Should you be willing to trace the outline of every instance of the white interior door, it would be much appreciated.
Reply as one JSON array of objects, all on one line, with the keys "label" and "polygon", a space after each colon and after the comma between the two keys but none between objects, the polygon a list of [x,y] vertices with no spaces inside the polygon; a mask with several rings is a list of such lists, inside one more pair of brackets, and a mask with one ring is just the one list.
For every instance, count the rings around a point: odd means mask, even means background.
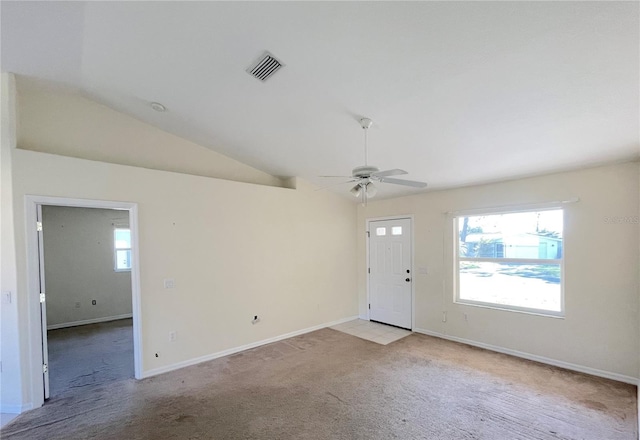
[{"label": "white interior door", "polygon": [[44,268],[43,238],[42,219],[42,206],[37,204],[37,223],[38,245],[39,277],[39,293],[42,334],[42,346],[43,368],[44,399],[50,398],[48,363],[48,348],[47,323],[46,302]]},{"label": "white interior door", "polygon": [[373,221],[369,223],[369,318],[372,320],[404,328],[411,329],[412,323],[412,278],[411,245],[411,219],[396,219],[392,220]]}]

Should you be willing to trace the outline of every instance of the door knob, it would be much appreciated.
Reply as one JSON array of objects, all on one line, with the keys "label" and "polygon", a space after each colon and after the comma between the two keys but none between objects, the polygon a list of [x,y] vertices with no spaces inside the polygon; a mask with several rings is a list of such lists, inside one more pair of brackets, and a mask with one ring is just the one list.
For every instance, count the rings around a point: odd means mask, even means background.
[{"label": "door knob", "polygon": [[405,282],[406,280],[406,282],[410,282],[410,278],[406,278]]}]

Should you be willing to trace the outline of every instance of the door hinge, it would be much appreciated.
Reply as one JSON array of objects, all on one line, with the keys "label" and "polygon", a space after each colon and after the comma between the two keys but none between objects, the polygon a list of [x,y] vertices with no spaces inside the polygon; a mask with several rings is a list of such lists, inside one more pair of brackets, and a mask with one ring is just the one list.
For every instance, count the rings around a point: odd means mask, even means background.
[{"label": "door hinge", "polygon": [[369,275],[371,272],[369,267],[368,270]]},{"label": "door hinge", "polygon": [[48,371],[48,364],[44,364],[42,365],[43,373],[47,373]]},{"label": "door hinge", "polygon": [[371,309],[371,305],[369,304],[368,303],[368,308]]},{"label": "door hinge", "polygon": [[45,293],[40,293],[40,303],[44,303],[45,301],[45,297],[46,299]]},{"label": "door hinge", "polygon": [[366,231],[367,237],[370,237],[370,231]]},{"label": "door hinge", "polygon": [[36,224],[36,229],[38,232],[43,231],[43,228],[41,220],[40,222],[39,220]]}]

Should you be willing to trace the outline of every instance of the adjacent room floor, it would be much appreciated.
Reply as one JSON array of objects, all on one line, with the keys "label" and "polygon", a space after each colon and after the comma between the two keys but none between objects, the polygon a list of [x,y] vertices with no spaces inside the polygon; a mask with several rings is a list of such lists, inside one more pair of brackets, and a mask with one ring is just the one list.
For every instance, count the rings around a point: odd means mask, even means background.
[{"label": "adjacent room floor", "polygon": [[3,439],[344,439],[425,439],[550,440],[554,439],[637,440],[636,387],[565,370],[419,334],[412,334],[384,345],[330,329],[324,329],[144,380],[122,379],[76,387],[38,409],[23,414],[2,430]]},{"label": "adjacent room floor", "polygon": [[82,392],[82,388],[92,387],[106,384],[113,381],[118,381],[134,378],[134,364],[132,318],[54,330],[48,330],[50,393],[51,399],[55,399],[69,393]]}]

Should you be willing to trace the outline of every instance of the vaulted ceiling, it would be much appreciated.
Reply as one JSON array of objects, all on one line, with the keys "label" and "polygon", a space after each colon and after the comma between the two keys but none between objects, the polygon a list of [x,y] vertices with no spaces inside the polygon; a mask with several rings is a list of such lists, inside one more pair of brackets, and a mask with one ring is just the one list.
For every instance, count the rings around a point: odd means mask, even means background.
[{"label": "vaulted ceiling", "polygon": [[[357,120],[364,115],[375,122],[369,133],[369,162],[382,168],[404,168],[409,179],[429,181],[429,188],[454,187],[636,158],[639,154],[639,2],[115,2],[1,2],[2,21],[2,70],[73,88],[116,109],[274,175],[303,177],[321,186],[335,181],[316,177],[325,174],[349,175],[353,167],[363,164],[363,134]],[[266,49],[286,65],[263,84],[245,71]],[[383,184],[379,194],[386,197],[417,191]],[[148,104],[154,100],[168,107],[165,113],[154,112]],[[338,186],[333,190],[348,193],[349,186]]]}]

